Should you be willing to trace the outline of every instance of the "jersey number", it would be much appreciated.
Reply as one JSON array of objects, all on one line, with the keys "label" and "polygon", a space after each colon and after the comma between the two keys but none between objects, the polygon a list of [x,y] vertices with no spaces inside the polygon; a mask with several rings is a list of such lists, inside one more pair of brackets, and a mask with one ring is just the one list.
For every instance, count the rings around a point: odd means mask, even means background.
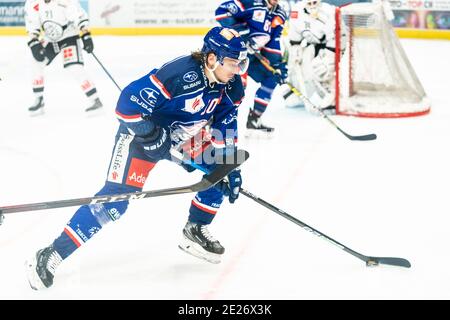
[{"label": "jersey number", "polygon": [[215,109],[219,101],[219,98],[216,98],[209,101],[208,105],[201,114],[201,115],[208,114],[212,113]]}]

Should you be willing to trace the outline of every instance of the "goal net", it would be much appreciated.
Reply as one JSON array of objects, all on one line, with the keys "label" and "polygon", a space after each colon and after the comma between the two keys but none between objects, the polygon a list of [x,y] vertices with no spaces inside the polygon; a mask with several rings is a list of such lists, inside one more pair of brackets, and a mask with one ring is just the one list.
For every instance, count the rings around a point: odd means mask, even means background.
[{"label": "goal net", "polygon": [[[381,3],[357,3],[341,7],[336,9],[336,110],[338,114],[350,115],[366,117],[402,117],[422,115],[428,113],[430,109],[430,103],[420,82],[402,47],[400,42],[393,28],[387,18]],[[347,34],[345,43],[341,43],[341,28],[346,28]]]}]

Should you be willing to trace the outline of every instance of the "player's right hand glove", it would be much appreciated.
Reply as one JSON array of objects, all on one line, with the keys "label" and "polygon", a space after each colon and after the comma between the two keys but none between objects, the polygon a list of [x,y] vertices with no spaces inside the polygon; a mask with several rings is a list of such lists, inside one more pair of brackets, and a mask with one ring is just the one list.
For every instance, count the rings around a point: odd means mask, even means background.
[{"label": "player's right hand glove", "polygon": [[28,42],[28,46],[30,47],[34,59],[40,62],[44,61],[46,57],[45,50],[45,49],[42,44],[37,38],[33,38]]},{"label": "player's right hand glove", "polygon": [[94,48],[93,39],[92,41],[91,33],[89,32],[85,32],[81,37],[83,44],[84,50],[88,53],[92,53]]},{"label": "player's right hand glove", "polygon": [[242,179],[240,171],[240,169],[237,169],[228,174],[228,183],[224,181],[222,181],[215,185],[215,188],[220,191],[225,195],[223,196],[228,196],[229,200],[230,203],[234,203],[238,198],[240,190],[240,188],[242,184]]},{"label": "player's right hand glove", "polygon": [[171,140],[169,130],[163,127],[155,126],[151,133],[145,136],[136,136],[135,141],[139,143],[143,146],[144,153],[151,161],[156,163],[157,161],[171,158],[170,152],[171,144]]}]

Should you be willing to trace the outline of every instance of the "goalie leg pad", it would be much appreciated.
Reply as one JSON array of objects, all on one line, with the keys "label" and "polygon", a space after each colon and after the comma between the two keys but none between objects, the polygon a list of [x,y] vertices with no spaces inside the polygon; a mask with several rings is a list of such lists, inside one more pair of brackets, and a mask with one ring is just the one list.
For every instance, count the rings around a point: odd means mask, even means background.
[{"label": "goalie leg pad", "polygon": [[335,59],[334,52],[330,50],[326,49],[320,49],[318,54],[311,62],[311,66],[315,79],[320,82],[325,82],[330,81],[334,77],[335,65]]}]

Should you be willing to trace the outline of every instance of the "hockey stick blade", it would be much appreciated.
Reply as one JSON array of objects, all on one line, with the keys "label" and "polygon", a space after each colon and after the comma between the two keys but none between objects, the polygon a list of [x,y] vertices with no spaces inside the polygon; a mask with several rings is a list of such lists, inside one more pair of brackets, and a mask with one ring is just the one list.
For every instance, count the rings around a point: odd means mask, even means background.
[{"label": "hockey stick blade", "polygon": [[344,251],[365,262],[366,262],[366,266],[376,266],[380,264],[390,265],[409,268],[412,266],[408,260],[402,258],[386,257],[372,257],[363,255],[355,251],[323,233],[309,225],[290,215],[286,212],[280,209],[246,190],[241,187],[240,193],[256,202],[284,218],[296,224],[305,230],[320,238],[321,238],[334,245]]},{"label": "hockey stick blade", "polygon": [[370,134],[357,136],[351,135],[345,132],[341,129],[339,127],[335,126],[335,127],[349,139],[351,140],[362,141],[368,141],[377,139],[377,135],[375,134]]},{"label": "hockey stick blade", "polygon": [[394,257],[367,257],[366,264],[366,266],[370,267],[372,266],[376,266],[380,264],[395,266],[405,267],[406,268],[410,268],[411,264],[407,259]]},{"label": "hockey stick blade", "polygon": [[231,172],[237,168],[248,159],[249,153],[244,150],[238,150],[236,158],[232,159],[227,158],[224,164],[221,164],[214,170],[210,174],[204,175],[201,181],[194,184],[183,187],[170,188],[157,190],[120,194],[99,196],[93,197],[64,200],[26,204],[0,207],[0,215],[21,212],[41,210],[93,204],[113,202],[135,200],[147,198],[180,194],[197,192],[205,190],[213,186],[222,180]]}]

